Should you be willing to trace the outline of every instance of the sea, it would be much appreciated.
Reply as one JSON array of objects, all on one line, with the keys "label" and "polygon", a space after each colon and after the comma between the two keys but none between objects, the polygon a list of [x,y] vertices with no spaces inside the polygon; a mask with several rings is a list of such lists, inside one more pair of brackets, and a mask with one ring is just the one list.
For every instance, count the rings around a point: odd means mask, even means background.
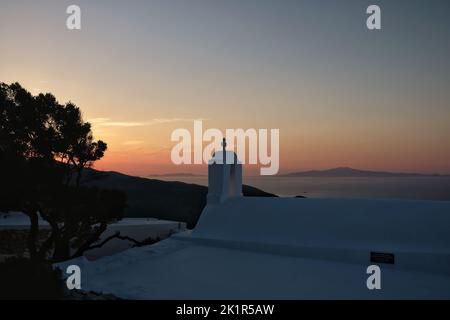
[{"label": "sea", "polygon": [[[277,195],[289,197],[302,196],[309,198],[363,198],[396,199],[431,200],[444,201],[450,201],[450,176],[394,177],[291,177],[269,176],[252,176],[243,178],[243,183]],[[207,185],[207,176],[159,176],[154,178],[169,181],[178,181],[202,185]]]}]

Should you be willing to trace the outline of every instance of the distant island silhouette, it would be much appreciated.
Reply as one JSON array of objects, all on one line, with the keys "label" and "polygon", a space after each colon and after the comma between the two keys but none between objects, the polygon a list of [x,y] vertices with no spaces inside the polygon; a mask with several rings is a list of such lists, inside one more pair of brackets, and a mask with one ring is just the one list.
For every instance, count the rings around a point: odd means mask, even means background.
[{"label": "distant island silhouette", "polygon": [[432,174],[409,173],[403,172],[392,172],[374,171],[354,169],[349,167],[340,167],[324,170],[315,170],[299,172],[295,172],[286,174],[279,176],[288,177],[447,177],[450,175]]},{"label": "distant island silhouette", "polygon": [[198,177],[207,176],[203,174],[200,174],[186,173],[180,172],[182,173],[172,173],[154,174],[150,174],[146,176],[148,177]]}]

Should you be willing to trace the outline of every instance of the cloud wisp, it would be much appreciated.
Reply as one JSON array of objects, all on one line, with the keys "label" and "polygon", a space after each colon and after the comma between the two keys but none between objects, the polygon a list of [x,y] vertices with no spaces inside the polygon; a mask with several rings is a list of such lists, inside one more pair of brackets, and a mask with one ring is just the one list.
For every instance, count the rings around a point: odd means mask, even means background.
[{"label": "cloud wisp", "polygon": [[124,142],[123,141],[122,145],[127,146],[136,146],[140,145],[144,143],[144,141],[138,140],[129,140]]},{"label": "cloud wisp", "polygon": [[188,118],[190,119],[184,118],[158,118],[143,122],[127,121],[114,121],[108,118],[95,118],[88,120],[94,127],[135,127],[150,126],[154,125],[170,123],[179,122],[191,122],[199,119]]}]

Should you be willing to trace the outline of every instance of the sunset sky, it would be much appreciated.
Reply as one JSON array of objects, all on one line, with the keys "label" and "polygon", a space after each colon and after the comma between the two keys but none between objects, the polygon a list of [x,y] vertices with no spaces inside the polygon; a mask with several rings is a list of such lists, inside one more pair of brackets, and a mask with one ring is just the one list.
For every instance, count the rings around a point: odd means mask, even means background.
[{"label": "sunset sky", "polygon": [[[71,101],[81,108],[85,119],[93,124],[95,137],[108,143],[109,149],[105,158],[96,164],[96,168],[144,176],[154,173],[185,172],[204,172],[205,166],[177,167],[170,162],[170,151],[174,144],[169,138],[175,128],[193,129],[193,119],[204,119],[205,128],[280,128],[280,172],[348,166],[360,169],[450,173],[450,0],[343,1],[291,0],[136,0],[7,1],[0,0],[0,82],[19,82],[33,93],[52,92],[61,103]],[[382,8],[382,31],[369,31],[366,27],[366,7],[376,3]],[[66,7],[71,4],[80,5],[82,12],[82,28],[79,32],[66,29]]]}]

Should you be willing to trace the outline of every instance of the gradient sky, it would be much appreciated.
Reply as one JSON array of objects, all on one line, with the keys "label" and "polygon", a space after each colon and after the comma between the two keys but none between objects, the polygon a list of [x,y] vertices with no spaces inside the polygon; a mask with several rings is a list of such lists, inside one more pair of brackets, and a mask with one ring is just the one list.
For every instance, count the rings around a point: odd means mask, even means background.
[{"label": "gradient sky", "polygon": [[[209,128],[280,128],[281,172],[347,166],[361,169],[450,173],[450,0],[335,1],[331,0],[162,0],[10,1],[0,0],[0,81],[8,83],[17,81],[34,93],[51,92],[62,102],[72,101],[83,110],[84,119],[93,122],[95,137],[106,141],[110,147],[106,157],[95,167],[141,175],[170,172],[204,172],[204,167],[179,168],[170,163],[170,150],[174,144],[170,140],[171,131],[178,127],[192,128],[192,119],[206,119],[204,125]],[[66,7],[75,3],[82,8],[82,31],[70,31],[65,28]],[[367,31],[365,10],[369,4],[379,4],[382,10],[382,31]]]}]

